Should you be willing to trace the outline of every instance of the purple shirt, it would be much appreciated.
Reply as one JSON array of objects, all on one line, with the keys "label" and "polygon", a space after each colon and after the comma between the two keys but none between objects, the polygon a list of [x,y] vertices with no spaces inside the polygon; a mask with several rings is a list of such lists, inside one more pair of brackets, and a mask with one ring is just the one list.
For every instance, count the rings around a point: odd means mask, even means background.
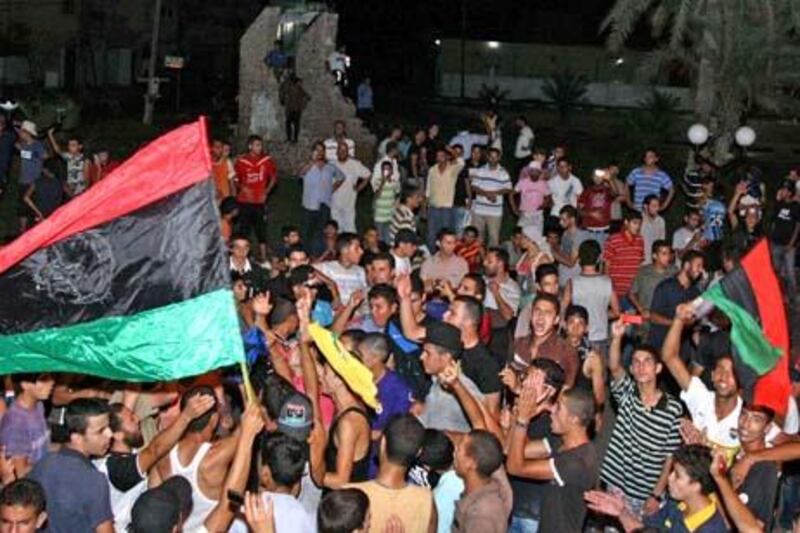
[{"label": "purple shirt", "polygon": [[26,457],[31,464],[36,463],[45,455],[49,439],[49,432],[42,403],[38,401],[34,409],[26,409],[15,401],[0,421],[0,445],[5,447],[5,452],[9,457],[20,456]]},{"label": "purple shirt", "polygon": [[377,384],[379,401],[382,407],[382,412],[373,419],[372,425],[372,429],[377,430],[383,430],[394,415],[408,413],[411,403],[411,392],[404,380],[393,371],[387,369],[386,373]]}]

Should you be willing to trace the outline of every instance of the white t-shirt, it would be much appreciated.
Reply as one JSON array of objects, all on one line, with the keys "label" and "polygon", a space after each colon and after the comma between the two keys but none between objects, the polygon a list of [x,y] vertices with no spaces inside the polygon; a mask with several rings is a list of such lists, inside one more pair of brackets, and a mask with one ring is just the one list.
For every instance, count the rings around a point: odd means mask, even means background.
[{"label": "white t-shirt", "polygon": [[672,248],[677,251],[685,248],[694,236],[694,231],[686,227],[681,227],[674,232],[672,240]]},{"label": "white t-shirt", "polygon": [[[273,503],[275,530],[276,533],[316,533],[317,529],[316,516],[308,513],[299,501],[291,495],[271,492],[264,492],[261,497],[265,500],[270,499]],[[232,533],[247,533],[249,530],[246,524],[238,518],[232,524],[229,530]]]},{"label": "white t-shirt", "polygon": [[518,159],[529,157],[532,152],[531,148],[534,138],[533,130],[528,126],[523,126],[521,129],[517,138],[514,155]]},{"label": "white t-shirt", "polygon": [[333,51],[328,57],[327,61],[331,71],[345,71],[348,66],[349,59],[347,55],[338,51]]},{"label": "white t-shirt", "polygon": [[664,218],[658,215],[654,220],[644,215],[641,227],[641,233],[644,243],[644,256],[643,264],[650,264],[652,261],[652,246],[656,240],[661,240],[666,238],[666,230]]},{"label": "white t-shirt", "polygon": [[393,255],[395,262],[395,272],[396,276],[399,276],[411,273],[411,263],[409,258],[405,257],[400,257],[393,253]]},{"label": "white t-shirt", "polygon": [[341,301],[345,304],[349,302],[351,294],[359,289],[366,291],[368,286],[366,280],[365,271],[361,266],[355,265],[346,268],[334,259],[333,261],[326,261],[316,265],[316,268],[331,279],[335,283],[340,294]]},{"label": "white t-shirt", "polygon": [[561,209],[568,204],[577,208],[577,201],[579,196],[584,190],[582,183],[577,177],[571,174],[567,180],[563,179],[560,175],[556,174],[548,180],[553,203],[550,214],[553,216],[558,217]]},{"label": "white t-shirt", "polygon": [[[337,152],[339,140],[333,137],[324,140],[324,144],[326,160],[331,163],[335,163],[337,160]],[[355,158],[355,143],[353,139],[345,138],[344,141],[348,148],[348,152],[349,158]]]},{"label": "white t-shirt", "polygon": [[[476,187],[488,192],[493,192],[505,190],[509,190],[513,187],[508,173],[502,166],[498,165],[495,169],[490,169],[488,164],[476,169],[470,169],[469,173],[472,187]],[[474,202],[472,204],[472,210],[476,215],[495,217],[501,217],[503,213],[503,197],[498,195],[494,201],[483,195],[476,194]]]},{"label": "white t-shirt", "polygon": [[709,441],[721,447],[728,448],[738,448],[740,444],[738,434],[738,420],[743,403],[741,398],[737,397],[737,404],[734,410],[721,420],[717,419],[715,408],[715,392],[708,389],[699,377],[693,376],[690,381],[688,388],[680,393],[680,398],[686,405],[694,425],[701,431]]},{"label": "white t-shirt", "polygon": [[348,158],[344,163],[337,159],[334,164],[341,171],[345,178],[344,182],[333,192],[331,209],[355,209],[355,205],[357,198],[357,194],[355,186],[360,178],[369,179],[371,175],[370,170],[358,160],[353,158]]},{"label": "white t-shirt", "polygon": [[[509,278],[500,285],[500,294],[502,298],[514,311],[515,316],[518,311],[521,297],[521,291],[517,282],[510,278]],[[488,288],[490,282],[489,278],[485,278],[487,288],[483,303],[486,309],[500,310],[494,294]]]}]

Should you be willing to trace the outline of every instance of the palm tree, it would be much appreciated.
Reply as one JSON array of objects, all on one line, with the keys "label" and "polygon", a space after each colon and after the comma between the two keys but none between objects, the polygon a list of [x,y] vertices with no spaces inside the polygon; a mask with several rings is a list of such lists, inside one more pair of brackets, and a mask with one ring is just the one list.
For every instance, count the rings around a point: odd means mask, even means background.
[{"label": "palm tree", "polygon": [[779,92],[782,75],[798,73],[782,72],[781,65],[791,59],[791,47],[797,40],[800,28],[800,0],[617,0],[601,25],[601,31],[608,31],[608,48],[617,51],[621,49],[641,20],[648,22],[659,45],[644,64],[646,68],[659,68],[669,61],[677,60],[690,69],[694,93],[694,110],[697,119],[705,123],[717,134],[712,148],[718,163],[724,163],[729,157],[734,132],[749,111],[756,107],[778,113],[787,103]]}]

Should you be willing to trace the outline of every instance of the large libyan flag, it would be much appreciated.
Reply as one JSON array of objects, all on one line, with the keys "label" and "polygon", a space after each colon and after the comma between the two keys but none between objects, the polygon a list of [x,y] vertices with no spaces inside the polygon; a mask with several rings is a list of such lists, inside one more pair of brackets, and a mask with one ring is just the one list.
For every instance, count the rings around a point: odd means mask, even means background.
[{"label": "large libyan flag", "polygon": [[766,239],[762,239],[742,259],[740,264],[717,284],[703,294],[703,298],[711,301],[727,315],[731,322],[731,341],[735,358],[737,375],[743,395],[748,402],[771,407],[776,413],[785,414],[791,390],[788,370],[790,341],[786,309],[784,305],[780,283],[772,265],[769,245]]},{"label": "large libyan flag", "polygon": [[151,381],[175,379],[198,374],[243,360],[243,349],[214,198],[205,120],[177,128],[146,146],[99,183],[64,206],[0,251],[0,374],[45,371],[83,373],[128,381]]}]

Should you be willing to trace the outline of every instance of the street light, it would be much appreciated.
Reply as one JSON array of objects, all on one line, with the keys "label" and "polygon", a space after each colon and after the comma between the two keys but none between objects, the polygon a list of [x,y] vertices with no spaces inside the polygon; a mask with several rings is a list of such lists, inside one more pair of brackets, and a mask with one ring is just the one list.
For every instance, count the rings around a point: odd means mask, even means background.
[{"label": "street light", "polygon": [[488,47],[492,49],[497,49],[500,47],[500,43],[496,41],[488,41],[487,44]]},{"label": "street light", "polygon": [[689,142],[697,147],[706,143],[709,137],[709,133],[708,128],[704,125],[700,123],[696,123],[691,126],[687,131],[687,135]]},{"label": "street light", "polygon": [[754,144],[756,138],[756,134],[752,127],[747,126],[743,126],[738,128],[734,136],[736,144],[743,148],[746,148]]}]

